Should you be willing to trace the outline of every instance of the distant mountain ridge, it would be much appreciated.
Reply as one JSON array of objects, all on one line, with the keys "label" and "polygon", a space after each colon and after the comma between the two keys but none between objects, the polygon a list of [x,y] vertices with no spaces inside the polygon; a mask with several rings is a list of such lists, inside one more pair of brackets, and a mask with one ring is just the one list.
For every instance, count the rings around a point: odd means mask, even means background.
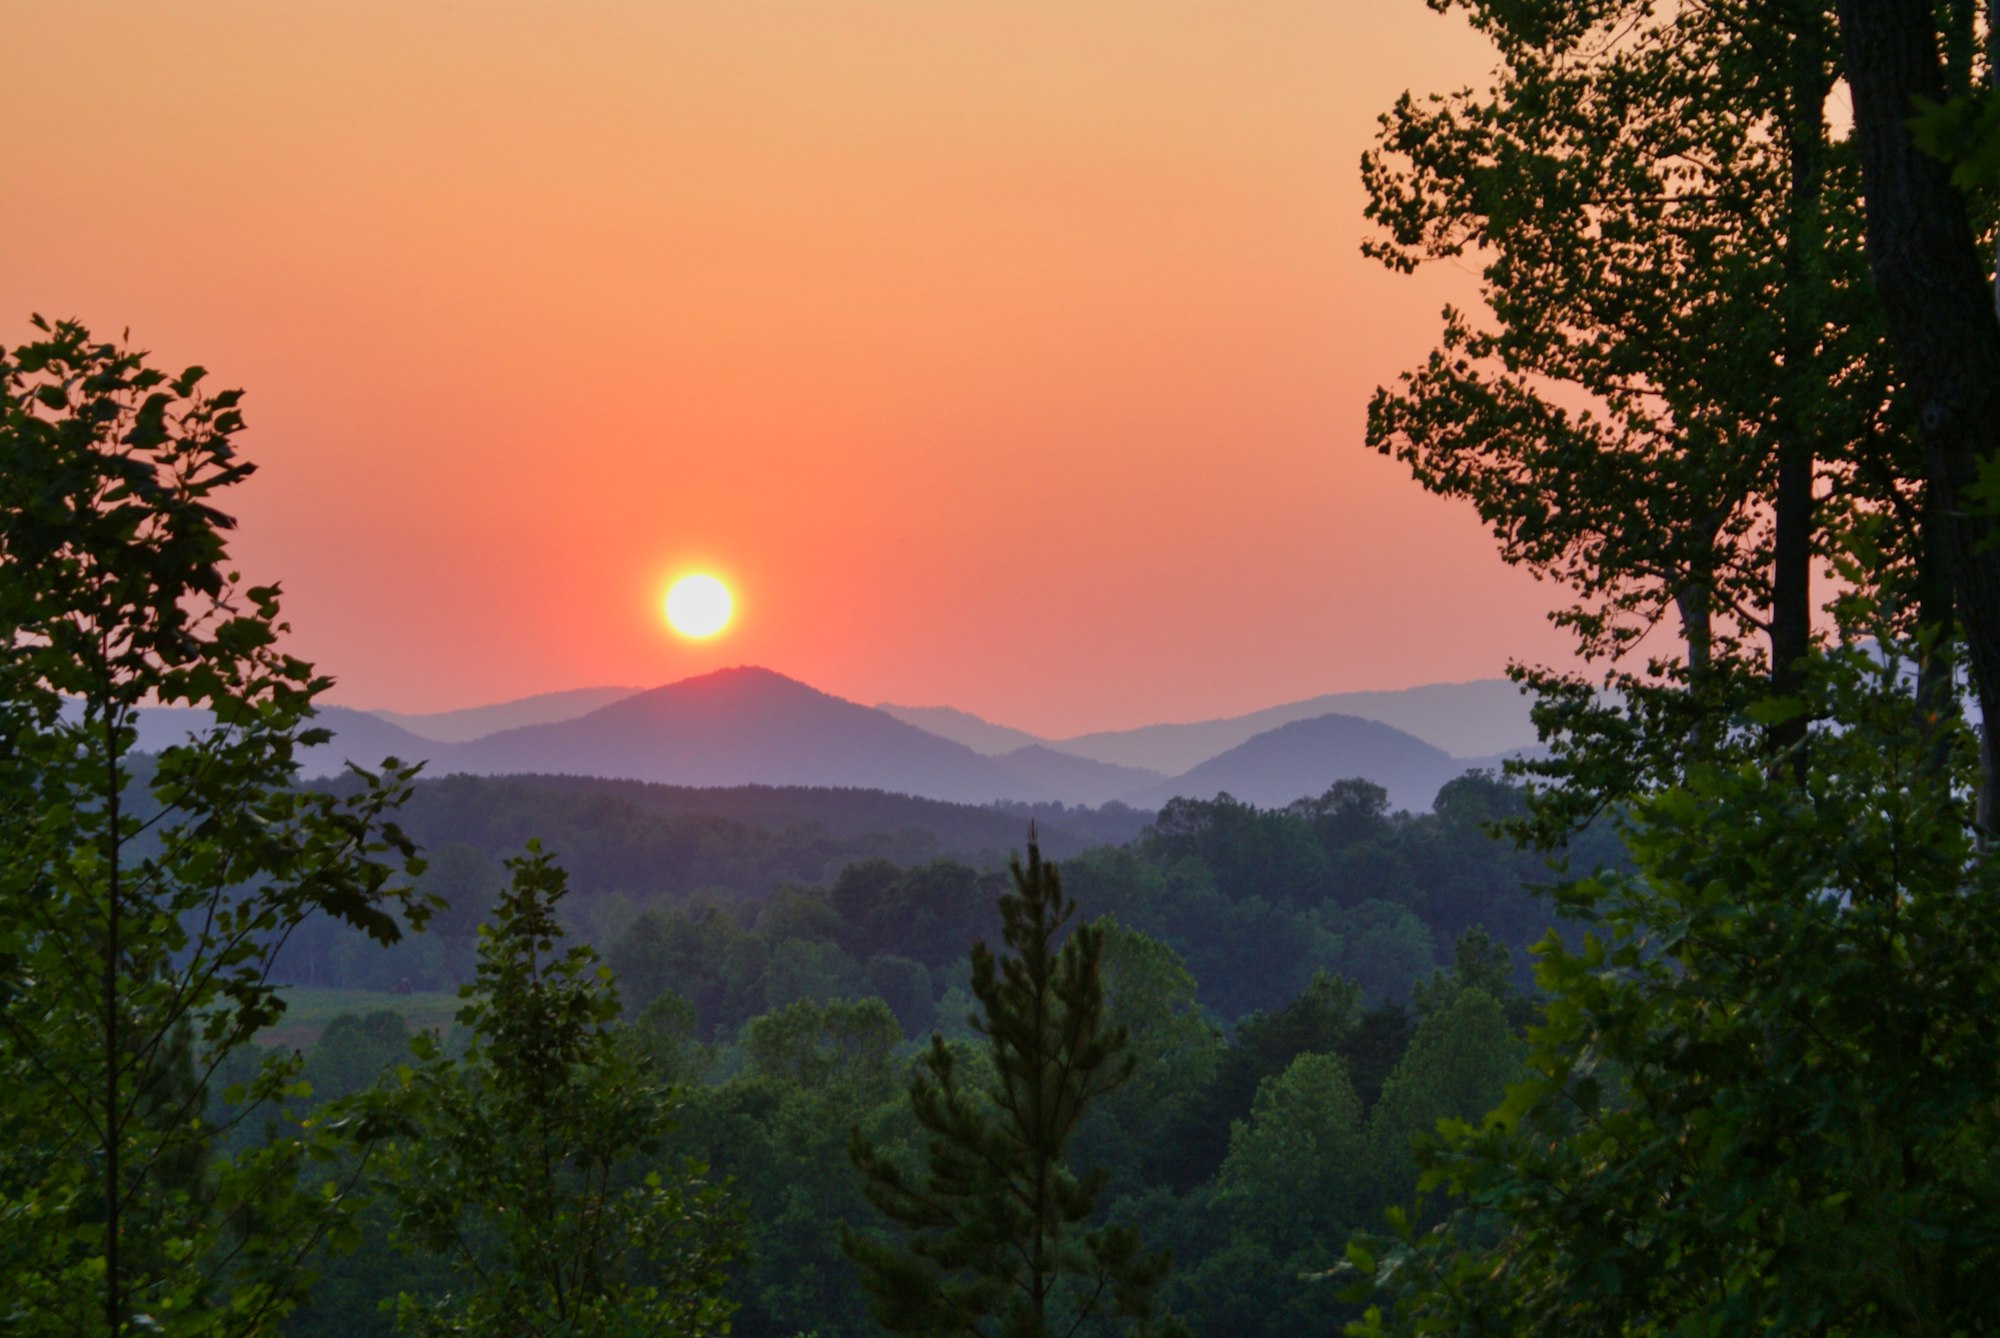
[{"label": "distant mountain ridge", "polygon": [[[325,706],[318,718],[336,733],[333,742],[305,752],[301,773],[307,780],[336,774],[349,759],[372,769],[386,756],[428,763],[427,775],[564,775],[708,789],[748,786],[825,787],[868,790],[964,804],[1022,803],[1153,808],[1177,794],[1203,799],[1225,790],[1241,800],[1274,807],[1321,792],[1334,781],[1358,774],[1385,786],[1398,808],[1426,809],[1440,785],[1469,767],[1495,765],[1503,749],[1469,760],[1395,725],[1335,710],[1294,718],[1327,702],[1361,699],[1386,714],[1429,714],[1431,730],[1487,741],[1525,732],[1526,702],[1504,681],[1431,686],[1400,693],[1336,694],[1224,720],[1153,726],[1003,747],[1032,736],[950,708],[866,707],[767,669],[739,666],[643,691],[603,686],[433,715],[393,716]],[[157,749],[209,724],[202,713],[162,709],[141,713],[141,748]],[[423,738],[397,720],[449,735],[501,720],[526,721],[466,740]],[[1482,733],[1460,725],[1481,710],[1501,716]],[[1152,758],[1167,765],[1135,765],[1131,757]]]},{"label": "distant mountain ridge", "polygon": [[1457,757],[1492,757],[1532,748],[1538,743],[1525,694],[1508,679],[1489,679],[1427,685],[1405,689],[1326,694],[1233,717],[1094,732],[1061,738],[1045,738],[987,721],[971,713],[947,707],[914,708],[885,703],[877,708],[991,756],[1033,744],[1112,765],[1143,768],[1169,776],[1178,775],[1262,733],[1294,721],[1336,714],[1382,722]]},{"label": "distant mountain ridge", "polygon": [[641,692],[640,688],[605,686],[544,693],[499,703],[424,714],[408,714],[379,709],[369,713],[433,742],[455,743],[468,742],[500,731],[529,725],[555,723],[575,718]]},{"label": "distant mountain ridge", "polygon": [[1119,766],[1079,757],[1037,743],[1000,755],[993,760],[1040,792],[1050,793],[1068,802],[1096,806],[1113,800],[1126,801],[1133,792],[1167,781],[1165,775],[1148,769]]},{"label": "distant mountain ridge", "polygon": [[[301,750],[297,756],[302,780],[321,779],[343,773],[349,760],[372,770],[390,756],[407,763],[430,757],[439,746],[368,712],[344,707],[321,706],[313,722],[334,732],[332,741]],[[135,721],[138,751],[153,752],[188,742],[193,735],[214,729],[214,716],[205,710],[177,707],[140,708]]]},{"label": "distant mountain ridge", "polygon": [[510,729],[447,750],[439,760],[449,769],[479,774],[534,773],[586,775],[678,785],[728,786],[753,784],[858,787],[978,804],[1023,796],[1019,779],[991,759],[871,708],[846,701],[767,669],[737,666],[639,693],[570,720]]},{"label": "distant mountain ridge", "polygon": [[936,735],[962,744],[988,756],[998,756],[1028,747],[1047,746],[1050,741],[1023,730],[991,723],[972,713],[949,707],[907,707],[884,702],[877,704],[876,708]]},{"label": "distant mountain ridge", "polygon": [[1466,770],[1466,763],[1409,734],[1382,723],[1339,713],[1283,723],[1199,764],[1182,775],[1127,796],[1126,803],[1156,809],[1175,796],[1206,799],[1225,792],[1239,800],[1266,808],[1282,807],[1298,799],[1321,794],[1338,780],[1361,776],[1386,788],[1393,809],[1428,810],[1440,787]]}]

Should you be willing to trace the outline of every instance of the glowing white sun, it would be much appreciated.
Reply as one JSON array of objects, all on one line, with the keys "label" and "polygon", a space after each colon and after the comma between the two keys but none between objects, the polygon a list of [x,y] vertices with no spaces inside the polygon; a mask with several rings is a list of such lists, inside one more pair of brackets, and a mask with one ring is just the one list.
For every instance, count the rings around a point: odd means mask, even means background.
[{"label": "glowing white sun", "polygon": [[712,575],[693,574],[680,578],[672,585],[665,599],[666,618],[675,631],[684,636],[698,639],[712,637],[728,624],[733,608],[732,598],[726,586]]}]

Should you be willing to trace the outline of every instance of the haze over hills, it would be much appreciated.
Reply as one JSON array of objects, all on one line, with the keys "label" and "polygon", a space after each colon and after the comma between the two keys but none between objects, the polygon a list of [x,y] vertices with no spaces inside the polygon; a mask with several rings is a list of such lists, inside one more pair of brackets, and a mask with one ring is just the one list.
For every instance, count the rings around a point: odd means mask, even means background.
[{"label": "haze over hills", "polygon": [[[988,756],[964,741],[968,736],[991,748],[1030,735],[948,708],[866,708],[764,668],[727,669],[646,691],[599,687],[444,713],[395,717],[440,733],[458,734],[494,721],[534,720],[463,741],[427,739],[379,714],[326,706],[319,717],[337,736],[302,759],[307,780],[338,774],[347,758],[372,769],[386,756],[428,761],[427,775],[567,775],[701,788],[763,786],[856,788],[976,805],[1004,802],[1098,806],[1111,801],[1152,809],[1176,794],[1206,799],[1221,790],[1262,806],[1280,806],[1357,774],[1384,785],[1396,807],[1427,809],[1439,785],[1473,765],[1494,766],[1496,756],[1456,757],[1409,731],[1342,711],[1288,719],[1323,702],[1362,698],[1383,712],[1429,716],[1429,730],[1489,743],[1525,732],[1525,704],[1504,681],[1432,686],[1403,693],[1338,694],[1226,720],[1163,725],[1015,746]],[[156,708],[141,714],[141,748],[158,748],[208,725],[206,715]],[[926,730],[904,714],[961,735],[955,740]],[[1118,758],[1152,757],[1174,766],[1141,767]]]},{"label": "haze over hills", "polygon": [[1052,742],[1059,749],[1110,763],[1146,767],[1175,776],[1263,733],[1294,722],[1335,714],[1386,724],[1452,756],[1488,755],[1533,746],[1536,741],[1527,700],[1509,680],[1482,680],[1459,684],[1435,684],[1400,691],[1330,694],[1225,719],[1092,733]]},{"label": "haze over hills", "polygon": [[878,711],[824,693],[767,669],[743,667],[723,670],[636,694],[571,720],[511,729],[447,749],[438,759],[444,769],[482,774],[553,773],[707,786],[756,784],[860,787],[977,803],[1007,798],[1040,799],[998,762]]},{"label": "haze over hills", "polygon": [[990,722],[970,713],[946,707],[914,708],[885,703],[877,708],[991,756],[1035,744],[1109,764],[1142,768],[1172,777],[1279,725],[1334,713],[1389,724],[1453,756],[1486,758],[1533,748],[1537,742],[1526,696],[1508,679],[1489,679],[1460,683],[1424,685],[1408,689],[1327,694],[1230,718],[1154,725],[1051,739]]},{"label": "haze over hills", "polygon": [[1264,808],[1280,807],[1302,797],[1321,794],[1337,780],[1362,776],[1386,788],[1393,809],[1428,810],[1440,786],[1465,771],[1466,763],[1419,739],[1380,722],[1347,715],[1329,714],[1277,726],[1201,763],[1184,774],[1126,796],[1127,804],[1155,809],[1176,796],[1206,799],[1222,792]]},{"label": "haze over hills", "polygon": [[1001,755],[993,759],[1032,788],[1026,792],[1048,794],[1068,802],[1096,806],[1114,800],[1124,801],[1133,792],[1167,781],[1163,774],[1146,769],[1118,766],[1068,754],[1036,743]]},{"label": "haze over hills", "polygon": [[[883,701],[873,708],[995,759],[1030,746],[1166,776],[1176,775],[1260,733],[1295,720],[1337,713],[1386,723],[1455,756],[1487,763],[1537,746],[1526,697],[1507,679],[1488,679],[1399,689],[1326,694],[1234,717],[1160,724],[1058,738],[1044,737],[949,706],[911,707]],[[603,686],[540,694],[516,700],[428,714],[375,710],[370,713],[423,738],[439,742],[469,742],[506,729],[575,719],[643,691],[633,687]]]},{"label": "haze over hills", "polygon": [[[335,733],[330,742],[302,750],[298,756],[301,779],[321,779],[342,773],[349,758],[368,769],[376,769],[384,759],[393,756],[406,763],[431,757],[440,746],[366,711],[334,706],[320,706],[315,721]],[[196,732],[204,733],[214,727],[214,717],[208,711],[173,707],[141,708],[135,722],[138,751],[154,752],[185,742]]]},{"label": "haze over hills", "polygon": [[875,708],[939,736],[962,744],[986,755],[997,756],[1032,746],[1045,746],[1051,741],[1019,729],[993,724],[972,713],[949,707],[909,707],[883,702]]},{"label": "haze over hills", "polygon": [[499,703],[425,714],[407,714],[378,709],[370,713],[428,740],[447,743],[468,742],[507,729],[574,719],[612,703],[638,694],[639,688],[606,686],[545,693]]}]

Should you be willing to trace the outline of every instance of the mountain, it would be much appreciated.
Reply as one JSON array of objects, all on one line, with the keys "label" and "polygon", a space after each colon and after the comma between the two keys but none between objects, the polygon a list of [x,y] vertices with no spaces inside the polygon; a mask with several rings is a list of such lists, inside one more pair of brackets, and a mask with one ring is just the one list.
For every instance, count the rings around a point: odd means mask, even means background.
[{"label": "mountain", "polygon": [[1078,757],[1036,743],[999,755],[994,760],[1023,783],[1023,793],[1054,795],[1069,803],[1097,806],[1167,779],[1162,773],[1141,768],[1123,767]]},{"label": "mountain", "polygon": [[1269,708],[1238,717],[1092,733],[1048,742],[1057,750],[1112,764],[1146,768],[1176,776],[1279,725],[1336,714],[1385,723],[1452,756],[1494,755],[1531,747],[1537,742],[1525,695],[1508,680],[1480,680],[1466,683],[1426,685],[1405,690],[1332,694]]},{"label": "mountain", "polygon": [[[302,750],[298,755],[301,779],[318,779],[342,773],[348,761],[374,771],[387,756],[406,762],[422,760],[444,751],[441,746],[366,712],[343,707],[323,706],[318,709],[314,723],[334,731],[334,738],[329,743]],[[142,707],[135,720],[138,751],[156,752],[214,728],[214,717],[209,711],[182,707]]]},{"label": "mountain", "polygon": [[[1398,806],[1427,808],[1437,785],[1469,766],[1410,731],[1342,712],[1312,711],[1316,703],[1359,700],[1377,712],[1417,718],[1431,734],[1483,742],[1525,733],[1525,702],[1507,682],[1437,685],[1395,693],[1339,694],[1228,719],[1097,734],[1051,743],[949,708],[867,708],[768,670],[743,666],[649,690],[593,688],[426,716],[323,707],[318,718],[336,737],[301,757],[306,779],[337,774],[348,759],[372,769],[386,756],[428,761],[427,774],[562,774],[705,788],[748,785],[859,788],[954,802],[1098,805],[1114,799],[1149,808],[1176,794],[1206,798],[1222,788],[1249,802],[1283,804],[1346,776],[1363,775],[1388,787]],[[209,724],[205,713],[157,708],[140,714],[141,747],[157,749]],[[422,736],[398,721],[454,738],[511,718],[524,722],[463,741]],[[1287,734],[1284,726],[1329,718],[1349,723]],[[1519,746],[1483,750],[1488,758]]]},{"label": "mountain", "polygon": [[1056,797],[1042,792],[1024,792],[1024,781],[993,760],[874,709],[846,701],[769,670],[739,666],[633,695],[571,720],[509,729],[447,750],[438,769],[482,774],[557,773],[697,786],[771,785],[861,787],[969,803]]},{"label": "mountain", "polygon": [[935,735],[961,744],[985,755],[996,756],[1031,746],[1046,744],[1046,740],[1022,730],[993,724],[974,714],[949,707],[910,707],[881,702],[875,708]]},{"label": "mountain", "polygon": [[1340,714],[1330,714],[1285,724],[1258,735],[1203,762],[1182,775],[1124,796],[1126,804],[1156,808],[1174,796],[1208,799],[1225,790],[1236,799],[1263,807],[1280,807],[1300,798],[1318,795],[1336,781],[1359,776],[1387,788],[1392,809],[1428,810],[1440,786],[1463,772],[1465,764],[1432,745],[1381,722]]},{"label": "mountain", "polygon": [[609,704],[636,694],[640,689],[629,687],[596,687],[540,694],[495,704],[424,714],[406,714],[379,708],[368,713],[428,740],[449,743],[466,742],[507,729],[574,719]]}]

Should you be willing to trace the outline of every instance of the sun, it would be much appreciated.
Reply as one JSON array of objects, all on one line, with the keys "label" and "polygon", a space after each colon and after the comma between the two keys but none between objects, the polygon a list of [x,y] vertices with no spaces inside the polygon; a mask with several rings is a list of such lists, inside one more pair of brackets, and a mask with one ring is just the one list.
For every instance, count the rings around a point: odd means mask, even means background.
[{"label": "sun", "polygon": [[734,602],[728,588],[716,577],[703,573],[684,576],[675,581],[665,599],[665,616],[674,630],[683,636],[695,639],[706,639],[722,631],[729,622]]}]

